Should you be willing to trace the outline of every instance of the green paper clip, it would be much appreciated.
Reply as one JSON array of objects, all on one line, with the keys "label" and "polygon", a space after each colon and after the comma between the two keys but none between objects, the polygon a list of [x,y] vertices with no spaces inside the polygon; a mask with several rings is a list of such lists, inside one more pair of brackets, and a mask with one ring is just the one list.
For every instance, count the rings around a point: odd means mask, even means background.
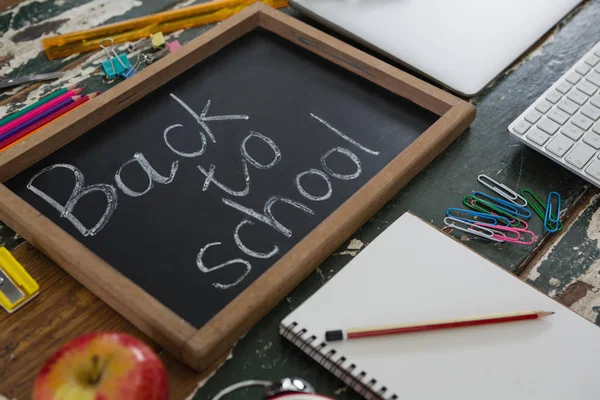
[{"label": "green paper clip", "polygon": [[511,227],[517,227],[521,226],[520,220],[512,215],[497,207],[493,204],[484,200],[478,199],[471,195],[463,196],[463,204],[467,207],[476,211],[493,215],[496,214],[504,217],[508,219]]},{"label": "green paper clip", "polygon": [[[538,196],[535,195],[531,190],[527,189],[521,190],[521,194],[528,202],[528,204],[531,208],[539,217],[543,221],[545,221],[546,209],[546,204],[541,201]],[[563,229],[563,223],[559,221],[558,229],[554,231],[559,231]],[[547,226],[543,226],[546,230],[550,231]],[[528,194],[532,199],[526,198]],[[556,218],[552,214],[552,219]]]}]

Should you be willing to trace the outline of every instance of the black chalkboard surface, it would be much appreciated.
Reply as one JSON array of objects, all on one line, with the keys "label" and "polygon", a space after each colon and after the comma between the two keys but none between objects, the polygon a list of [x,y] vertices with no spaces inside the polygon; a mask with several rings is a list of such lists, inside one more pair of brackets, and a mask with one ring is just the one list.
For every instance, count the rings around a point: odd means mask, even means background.
[{"label": "black chalkboard surface", "polygon": [[250,328],[460,134],[475,118],[475,107],[272,8],[257,2],[179,49],[0,154],[0,219],[59,264],[62,268],[180,360],[198,370],[210,368]]},{"label": "black chalkboard surface", "polygon": [[[300,50],[269,31],[255,30],[157,90],[7,182],[9,188],[195,327],[200,327],[243,290],[437,120],[437,116],[305,50]],[[74,168],[80,171],[83,187],[90,191],[75,201],[68,219],[42,196],[48,196],[65,208],[76,184]],[[95,234],[90,232],[106,212],[113,212]],[[272,204],[272,221],[265,214],[266,204]],[[84,234],[73,225],[73,218],[80,220]]]}]

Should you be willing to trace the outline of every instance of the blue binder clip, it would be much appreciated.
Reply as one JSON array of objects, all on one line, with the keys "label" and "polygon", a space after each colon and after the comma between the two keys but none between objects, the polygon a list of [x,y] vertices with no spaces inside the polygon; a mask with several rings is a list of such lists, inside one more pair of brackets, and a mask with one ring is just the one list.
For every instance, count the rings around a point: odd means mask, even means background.
[{"label": "blue binder clip", "polygon": [[[117,54],[113,47],[114,41],[111,37],[103,40],[100,44],[100,46],[105,52],[108,59],[101,62],[102,69],[106,77],[109,81],[113,81],[118,75],[126,79],[132,76],[135,72],[135,70],[131,64],[126,54]],[[106,41],[110,44],[109,46],[105,45]]]}]

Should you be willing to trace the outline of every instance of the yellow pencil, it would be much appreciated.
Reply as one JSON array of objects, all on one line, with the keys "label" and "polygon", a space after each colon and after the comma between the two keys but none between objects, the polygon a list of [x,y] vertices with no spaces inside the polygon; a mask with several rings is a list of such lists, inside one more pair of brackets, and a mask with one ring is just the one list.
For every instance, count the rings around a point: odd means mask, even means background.
[{"label": "yellow pencil", "polygon": [[287,7],[288,0],[218,0],[210,2],[175,10],[154,14],[96,28],[88,30],[59,35],[42,39],[42,44],[49,59],[55,59],[83,52],[98,50],[102,41],[107,38],[112,38],[115,44],[142,39],[147,37],[152,33],[160,32],[167,33],[183,29],[214,23],[228,18],[234,14],[259,1],[276,8]]}]

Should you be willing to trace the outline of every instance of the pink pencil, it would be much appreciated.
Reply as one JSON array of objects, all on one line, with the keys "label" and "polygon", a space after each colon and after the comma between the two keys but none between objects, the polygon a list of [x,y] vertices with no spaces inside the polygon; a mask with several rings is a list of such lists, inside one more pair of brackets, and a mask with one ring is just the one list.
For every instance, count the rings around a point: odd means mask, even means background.
[{"label": "pink pencil", "polygon": [[1,127],[0,128],[0,135],[1,135],[9,131],[27,121],[37,116],[55,106],[65,100],[81,93],[83,89],[81,88],[75,88],[42,105]]}]

